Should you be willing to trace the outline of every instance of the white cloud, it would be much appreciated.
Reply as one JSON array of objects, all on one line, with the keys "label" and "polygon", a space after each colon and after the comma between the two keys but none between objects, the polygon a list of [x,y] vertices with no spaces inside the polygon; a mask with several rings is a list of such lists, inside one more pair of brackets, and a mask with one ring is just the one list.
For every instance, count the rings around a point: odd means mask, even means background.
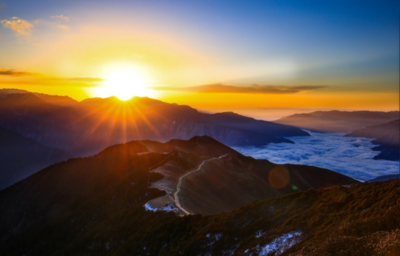
[{"label": "white cloud", "polygon": [[27,36],[31,35],[31,29],[33,26],[31,23],[25,20],[21,19],[17,17],[14,17],[10,19],[12,20],[1,20],[1,24],[6,28],[8,28],[14,31],[17,35],[18,36]]},{"label": "white cloud", "polygon": [[290,163],[295,164],[311,165],[332,170],[359,180],[369,180],[378,176],[393,174],[399,174],[399,161],[375,160],[372,158],[380,152],[371,150],[375,145],[371,143],[371,140],[362,138],[343,137],[342,134],[324,133],[316,133],[307,131],[313,136],[303,137],[290,137],[289,139],[295,142],[295,144],[282,143],[276,144],[273,143],[263,147],[258,148],[254,147],[237,147],[234,149],[245,155],[251,156],[258,159],[265,159],[278,164]]},{"label": "white cloud", "polygon": [[61,23],[64,22],[68,22],[69,18],[65,16],[61,15],[56,15],[58,16],[51,16],[51,18],[53,18],[57,19],[56,21],[52,22],[51,22],[44,20],[39,19],[31,22],[28,21],[17,17],[13,17],[9,20],[5,19],[0,21],[0,23],[4,26],[2,27],[8,28],[12,30],[16,33],[17,36],[30,36],[31,34],[31,30],[34,26],[41,25],[46,25],[54,28],[58,28],[64,30],[70,29],[69,28],[69,27]]}]

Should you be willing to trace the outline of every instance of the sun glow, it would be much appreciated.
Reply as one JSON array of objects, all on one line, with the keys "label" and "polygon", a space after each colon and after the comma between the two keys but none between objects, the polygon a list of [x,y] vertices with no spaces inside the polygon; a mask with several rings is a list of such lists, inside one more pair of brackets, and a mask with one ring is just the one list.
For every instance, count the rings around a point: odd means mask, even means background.
[{"label": "sun glow", "polygon": [[106,97],[115,96],[121,100],[130,100],[133,96],[148,97],[154,97],[154,93],[153,90],[149,89],[149,80],[146,76],[144,72],[137,68],[128,66],[118,67],[118,66],[108,70],[105,75],[103,85],[95,88],[94,95],[100,97]]}]

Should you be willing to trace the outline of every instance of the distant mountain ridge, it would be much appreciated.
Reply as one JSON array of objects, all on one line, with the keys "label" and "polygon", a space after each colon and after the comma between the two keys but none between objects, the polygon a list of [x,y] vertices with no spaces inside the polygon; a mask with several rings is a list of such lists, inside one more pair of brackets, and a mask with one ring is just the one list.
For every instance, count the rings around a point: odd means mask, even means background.
[{"label": "distant mountain ridge", "polygon": [[276,123],[290,125],[307,129],[316,131],[325,132],[344,133],[348,133],[358,129],[373,125],[381,124],[392,120],[399,119],[399,111],[382,112],[376,111],[320,111],[304,114],[296,114],[279,119],[275,121]]},{"label": "distant mountain ridge", "polygon": [[[35,95],[40,98],[47,102],[58,105],[63,106],[71,106],[76,104],[79,102],[67,96],[50,95],[41,93],[33,93]],[[3,93],[3,95],[14,94],[21,94],[32,93],[28,91],[24,90],[16,89],[0,89],[0,98]]]},{"label": "distant mountain ridge", "polygon": [[114,97],[104,98],[91,98],[78,102],[67,96],[59,96],[28,92],[24,90],[10,89],[0,89],[0,126],[17,133],[24,137],[34,140],[46,147],[58,149],[68,152],[70,156],[85,156],[97,153],[105,148],[114,144],[135,140],[151,139],[165,142],[171,139],[188,139],[198,135],[208,135],[228,145],[235,146],[262,146],[269,143],[294,142],[282,137],[299,136],[308,136],[309,134],[297,128],[254,119],[231,113],[208,114],[202,113],[191,107],[165,103],[161,101],[148,98],[135,97],[129,101],[123,102]]},{"label": "distant mountain ridge", "polygon": [[0,126],[0,190],[5,188],[24,178],[25,178],[49,165],[59,161],[65,160],[71,156],[68,153],[62,150],[45,146],[31,139],[23,137],[17,133],[4,128]]},{"label": "distant mountain ridge", "polygon": [[87,99],[79,103],[55,96],[20,93],[0,93],[0,125],[17,132],[26,137],[32,138],[45,145],[66,150],[75,155],[86,155],[95,153],[115,143],[120,143],[136,139],[153,139],[161,141],[167,141],[174,138],[187,139],[197,135],[208,135],[230,146],[243,146],[247,145],[258,146],[265,145],[269,143],[292,142],[282,137],[299,136],[307,136],[309,134],[297,128],[254,119],[229,113],[211,114],[201,113],[191,107],[165,103],[160,101],[147,98],[136,97],[129,101],[123,103],[114,97],[103,99],[99,98]]},{"label": "distant mountain ridge", "polygon": [[356,130],[352,132],[344,135],[350,137],[362,137],[375,139],[372,142],[376,144],[382,144],[372,149],[382,152],[374,158],[376,159],[395,160],[399,160],[399,146],[400,142],[399,131],[400,128],[399,123],[399,119],[386,123],[378,125],[371,126]]}]

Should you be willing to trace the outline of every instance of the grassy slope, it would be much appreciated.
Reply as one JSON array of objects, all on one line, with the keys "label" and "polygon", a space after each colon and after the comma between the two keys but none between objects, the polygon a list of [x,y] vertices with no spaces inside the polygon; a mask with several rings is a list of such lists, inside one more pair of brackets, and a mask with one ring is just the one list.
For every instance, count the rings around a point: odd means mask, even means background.
[{"label": "grassy slope", "polygon": [[[396,255],[400,252],[399,235],[400,224],[399,187],[398,180],[354,185],[350,187],[337,186],[318,190],[309,190],[263,201],[256,201],[231,212],[209,216],[194,215],[185,217],[178,217],[171,213],[159,212],[146,212],[142,206],[146,202],[142,199],[149,191],[141,185],[137,191],[133,189],[128,198],[124,189],[117,185],[107,189],[94,200],[72,202],[67,207],[21,234],[10,239],[0,246],[0,254],[5,255],[178,255],[197,255],[209,253],[213,255],[251,255],[257,246],[267,244],[280,235],[292,231],[302,231],[302,237],[300,242],[282,255]],[[259,231],[265,232],[263,236],[256,238],[255,234]],[[215,234],[221,234],[221,238],[216,242]]]}]

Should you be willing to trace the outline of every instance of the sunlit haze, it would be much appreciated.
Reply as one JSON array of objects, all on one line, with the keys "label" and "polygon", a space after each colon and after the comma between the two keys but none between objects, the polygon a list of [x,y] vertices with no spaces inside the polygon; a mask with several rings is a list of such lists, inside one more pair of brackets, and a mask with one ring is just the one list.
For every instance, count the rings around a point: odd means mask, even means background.
[{"label": "sunlit haze", "polygon": [[124,101],[134,96],[146,96],[168,102],[188,105],[203,111],[216,112],[232,110],[262,119],[273,119],[281,115],[273,109],[304,109],[305,113],[317,109],[362,110],[397,110],[399,105],[399,32],[399,3],[371,1],[358,3],[342,1],[327,2],[313,1],[301,4],[294,1],[250,1],[167,1],[74,1],[51,2],[39,0],[34,2],[0,1],[0,87],[21,89],[49,94],[66,95],[80,101],[89,97],[104,97],[115,96]]},{"label": "sunlit haze", "polygon": [[155,93],[150,89],[149,78],[146,78],[144,71],[129,65],[117,65],[104,70],[104,80],[97,86],[88,91],[91,96],[106,98],[106,97],[115,96],[122,100],[127,100],[135,96],[144,97],[148,97],[155,98]]}]

